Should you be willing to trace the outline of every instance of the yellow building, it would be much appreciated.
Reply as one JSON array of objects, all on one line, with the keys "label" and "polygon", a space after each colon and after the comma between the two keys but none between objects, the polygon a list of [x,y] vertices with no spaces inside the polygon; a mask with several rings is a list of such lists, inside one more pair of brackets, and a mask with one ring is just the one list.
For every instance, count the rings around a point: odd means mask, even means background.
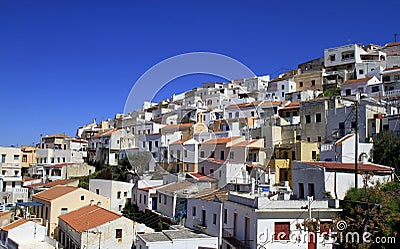
[{"label": "yellow building", "polygon": [[309,142],[299,141],[299,142],[275,146],[274,151],[273,159],[271,159],[268,165],[273,169],[275,169],[276,178],[276,182],[281,181],[289,181],[290,186],[292,186],[292,175],[293,161],[319,161],[319,143],[314,142]]},{"label": "yellow building", "polygon": [[91,204],[96,204],[110,210],[110,199],[96,194],[85,189],[71,186],[56,186],[46,190],[45,190],[32,196],[32,201],[40,204],[43,206],[35,206],[33,212],[37,218],[42,218],[42,225],[49,225],[48,235],[54,238],[58,237],[57,225],[58,227],[58,216]]},{"label": "yellow building", "polygon": [[28,172],[30,166],[34,166],[36,163],[36,147],[34,146],[21,146],[21,151],[22,155],[21,162],[22,170],[24,173]]}]

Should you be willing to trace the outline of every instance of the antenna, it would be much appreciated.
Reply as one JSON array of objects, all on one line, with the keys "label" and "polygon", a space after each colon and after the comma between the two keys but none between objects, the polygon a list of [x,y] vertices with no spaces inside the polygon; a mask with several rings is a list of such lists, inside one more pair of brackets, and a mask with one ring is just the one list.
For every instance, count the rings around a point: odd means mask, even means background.
[{"label": "antenna", "polygon": [[395,32],[394,37],[394,43],[398,42],[397,41],[397,36],[400,35],[400,34],[396,34]]}]

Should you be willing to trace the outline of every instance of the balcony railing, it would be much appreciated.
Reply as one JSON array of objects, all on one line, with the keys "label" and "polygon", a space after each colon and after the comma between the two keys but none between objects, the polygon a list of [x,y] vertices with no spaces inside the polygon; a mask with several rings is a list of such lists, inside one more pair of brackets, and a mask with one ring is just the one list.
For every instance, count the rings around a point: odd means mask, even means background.
[{"label": "balcony railing", "polygon": [[385,96],[390,97],[395,97],[400,96],[400,89],[396,89],[396,90],[385,91]]}]

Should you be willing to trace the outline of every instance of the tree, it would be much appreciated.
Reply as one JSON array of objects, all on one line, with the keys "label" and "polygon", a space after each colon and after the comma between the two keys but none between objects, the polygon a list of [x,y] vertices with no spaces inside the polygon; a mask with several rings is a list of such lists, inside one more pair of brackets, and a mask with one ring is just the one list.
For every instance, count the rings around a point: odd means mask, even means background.
[{"label": "tree", "polygon": [[[382,186],[378,181],[374,187],[366,187],[363,189],[351,189],[347,192],[342,205],[343,211],[341,214],[341,220],[346,221],[347,229],[343,232],[358,232],[361,238],[364,232],[369,232],[371,234],[371,241],[374,241],[378,237],[395,237],[397,243],[400,238],[400,214],[399,210],[400,206],[400,183],[396,182],[390,182],[383,185]],[[371,243],[367,244],[363,244],[363,248],[396,248],[398,244],[378,244]],[[358,246],[354,243],[348,243],[343,246],[350,248],[354,248]]]},{"label": "tree", "polygon": [[380,164],[392,167],[394,167],[396,171],[396,175],[400,173],[400,166],[399,168],[400,162],[400,138],[395,136],[393,132],[388,130],[380,133],[378,137],[374,138],[373,143],[373,147],[371,153],[372,158],[374,163]]}]

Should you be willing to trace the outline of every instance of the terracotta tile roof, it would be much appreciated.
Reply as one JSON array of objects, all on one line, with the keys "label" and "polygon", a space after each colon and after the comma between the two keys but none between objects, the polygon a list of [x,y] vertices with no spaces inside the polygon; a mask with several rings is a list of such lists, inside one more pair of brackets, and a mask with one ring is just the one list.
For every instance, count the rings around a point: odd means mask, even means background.
[{"label": "terracotta tile roof", "polygon": [[354,134],[349,134],[339,139],[335,144],[336,146],[341,145],[342,145],[342,143],[352,137],[353,137]]},{"label": "terracotta tile roof", "polygon": [[263,146],[258,145],[254,144],[260,141],[259,139],[254,139],[250,141],[243,141],[238,143],[231,146],[229,147],[243,147],[258,148],[262,148]]},{"label": "terracotta tile roof", "polygon": [[155,189],[160,187],[163,185],[158,185],[156,186],[151,186],[142,188],[138,188],[138,190],[147,191],[152,190],[150,189]]},{"label": "terracotta tile roof", "polygon": [[226,107],[225,109],[235,109],[252,108],[256,107],[263,101],[253,101],[255,102],[248,103],[234,104]]},{"label": "terracotta tile roof", "polygon": [[161,129],[162,131],[165,130],[177,130],[181,131],[182,130],[189,129],[196,123],[184,123],[184,124],[168,125],[162,127]]},{"label": "terracotta tile roof", "polygon": [[400,66],[396,66],[398,67],[387,68],[382,71],[384,72],[392,71],[396,70],[400,70]]},{"label": "terracotta tile roof", "polygon": [[[350,163],[330,162],[304,162],[307,164],[316,166],[320,167],[324,167],[329,170],[337,170],[350,171],[354,171],[355,168],[354,163]],[[375,164],[367,164],[359,163],[358,167],[360,171],[386,172],[388,173],[393,171],[393,169],[389,167],[381,165]]]},{"label": "terracotta tile roof", "polygon": [[399,46],[400,44],[400,42],[395,42],[397,43],[390,43],[386,44],[385,48],[386,47],[388,47]]},{"label": "terracotta tile roof", "polygon": [[187,141],[189,140],[187,139],[182,139],[177,141],[176,141],[170,144],[171,145],[177,145],[182,144]]},{"label": "terracotta tile roof", "polygon": [[202,158],[202,160],[203,160],[217,164],[221,164],[219,165],[225,164],[225,161],[217,159],[211,158]]},{"label": "terracotta tile roof", "polygon": [[189,173],[187,174],[198,180],[199,181],[207,181],[214,182],[218,180],[215,179],[199,173]]},{"label": "terracotta tile roof", "polygon": [[66,179],[64,180],[57,180],[47,183],[38,183],[26,186],[26,187],[30,188],[39,187],[45,187],[49,188],[60,185],[65,185],[76,181],[78,180],[70,179]]},{"label": "terracotta tile roof", "polygon": [[50,138],[73,138],[69,136],[64,134],[52,134],[54,135],[44,136],[43,139]]},{"label": "terracotta tile roof", "polygon": [[356,79],[352,80],[348,80],[343,83],[343,85],[345,85],[354,84],[367,82],[373,78],[374,77],[368,77],[366,78]]},{"label": "terracotta tile roof", "polygon": [[212,201],[227,200],[228,198],[228,191],[226,190],[218,190],[208,195],[203,196],[198,198],[199,199],[208,201]]},{"label": "terracotta tile roof", "polygon": [[9,231],[19,226],[28,222],[28,220],[21,218],[23,219],[20,219],[1,228],[1,230],[8,232]]},{"label": "terracotta tile roof", "polygon": [[51,188],[38,193],[32,196],[34,198],[35,198],[49,202],[58,198],[71,192],[72,192],[79,188],[78,187],[68,186],[55,186]]},{"label": "terracotta tile roof", "polygon": [[117,219],[121,217],[121,215],[115,213],[98,206],[94,205],[90,205],[81,208],[77,210],[61,215],[57,218],[64,221],[76,231],[79,232],[86,231]]},{"label": "terracotta tile roof", "polygon": [[287,103],[287,101],[275,101],[273,102],[265,101],[259,106],[265,107],[269,107],[283,105]]},{"label": "terracotta tile roof", "polygon": [[29,181],[38,180],[37,178],[26,177],[25,179],[24,177],[22,181],[25,182]]},{"label": "terracotta tile roof", "polygon": [[233,141],[237,139],[241,138],[241,136],[232,136],[234,137],[220,138],[219,138],[208,140],[202,143],[203,144],[225,144]]},{"label": "terracotta tile roof", "polygon": [[111,134],[116,132],[120,130],[121,129],[112,129],[114,130],[104,131],[106,132],[101,132],[93,136],[93,138],[99,138],[99,137],[111,135]]},{"label": "terracotta tile roof", "polygon": [[288,104],[287,107],[300,106],[300,102],[292,102]]}]

